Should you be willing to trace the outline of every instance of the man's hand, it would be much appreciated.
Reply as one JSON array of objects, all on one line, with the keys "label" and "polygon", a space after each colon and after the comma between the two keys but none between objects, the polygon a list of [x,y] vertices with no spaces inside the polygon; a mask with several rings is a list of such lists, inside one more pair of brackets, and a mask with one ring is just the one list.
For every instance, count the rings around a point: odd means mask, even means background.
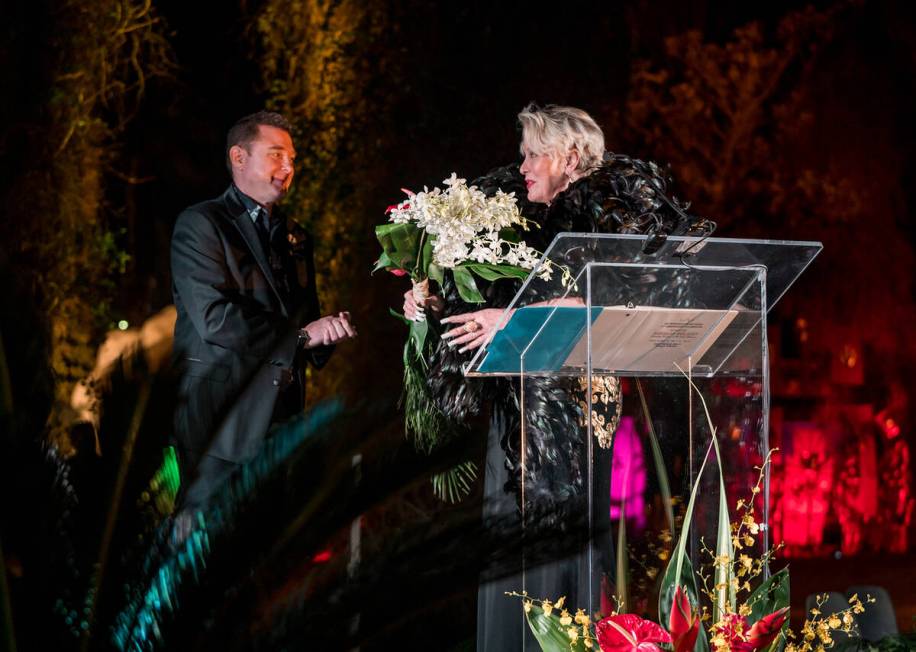
[{"label": "man's hand", "polygon": [[350,312],[341,312],[336,315],[323,317],[306,325],[303,329],[309,336],[309,340],[304,347],[308,349],[335,344],[356,337],[356,330],[350,320]]}]

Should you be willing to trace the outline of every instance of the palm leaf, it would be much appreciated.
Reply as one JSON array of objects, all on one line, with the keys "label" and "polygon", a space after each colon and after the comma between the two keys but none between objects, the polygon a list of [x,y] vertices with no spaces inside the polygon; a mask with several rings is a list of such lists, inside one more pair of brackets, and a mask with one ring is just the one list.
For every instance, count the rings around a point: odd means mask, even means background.
[{"label": "palm leaf", "polygon": [[[205,512],[198,513],[194,527],[184,542],[171,554],[161,545],[151,547],[139,585],[131,588],[132,597],[117,618],[112,636],[115,646],[121,650],[146,650],[169,649],[177,644],[177,639],[191,631],[192,623],[214,605],[214,598],[228,590],[235,573],[228,569],[240,561],[251,563],[257,552],[248,545],[231,552],[219,544],[235,536],[250,543],[258,511],[251,508],[260,501],[275,500],[275,495],[260,491],[270,483],[275,484],[286,463],[303,442],[341,415],[342,407],[340,401],[330,401],[315,407],[308,417],[291,423],[265,441],[261,454],[234,474],[225,488],[216,495],[214,504]],[[170,529],[166,526],[159,534],[160,545]],[[258,535],[270,538],[262,528]]]},{"label": "palm leaf", "polygon": [[467,461],[441,473],[434,474],[431,480],[434,494],[441,500],[451,503],[457,503],[469,494],[473,483],[477,477],[477,465],[472,461]]}]

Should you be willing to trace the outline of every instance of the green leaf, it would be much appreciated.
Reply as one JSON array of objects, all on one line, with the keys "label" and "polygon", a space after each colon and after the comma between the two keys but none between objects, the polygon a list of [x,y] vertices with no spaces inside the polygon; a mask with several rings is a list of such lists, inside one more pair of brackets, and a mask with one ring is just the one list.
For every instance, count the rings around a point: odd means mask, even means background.
[{"label": "green leaf", "polygon": [[756,622],[761,618],[780,609],[789,605],[790,585],[788,568],[783,568],[758,586],[745,602],[752,609],[747,620],[752,624]]},{"label": "green leaf", "polygon": [[[555,610],[549,615],[545,614],[542,608],[537,605],[532,605],[530,610],[525,614],[529,627],[543,652],[587,652],[581,636],[573,645],[567,633],[567,628],[560,624],[560,619]],[[509,622],[504,626],[512,626]]]},{"label": "green leaf", "polygon": [[[713,608],[713,621],[717,622],[728,605],[734,611],[736,603],[736,590],[731,584],[734,551],[732,545],[727,500],[721,463],[721,457],[717,440],[717,430],[714,425],[705,399],[699,389],[693,382],[689,375],[684,374],[691,388],[697,395],[703,407],[711,435],[711,445],[716,455],[720,489],[716,557],[721,558],[727,556],[730,561],[727,565],[716,565],[715,576],[716,585],[725,587],[717,591],[717,595]],[[706,459],[695,482],[699,485]]]},{"label": "green leaf", "polygon": [[459,266],[452,269],[453,274],[457,288],[462,299],[468,303],[483,303],[484,300],[477,287],[472,274],[465,268]]},{"label": "green leaf", "polygon": [[513,265],[497,265],[482,263],[466,263],[459,266],[469,270],[488,281],[493,281],[504,278],[516,278],[523,279],[527,278],[531,271],[521,267]]},{"label": "green leaf", "polygon": [[[667,631],[670,621],[670,614],[677,586],[680,585],[687,595],[693,613],[699,613],[699,606],[700,602],[696,582],[694,570],[689,557],[685,558],[681,567],[681,576],[679,581],[674,580],[675,564],[669,562],[662,584],[662,588],[659,594],[659,622]],[[694,648],[694,652],[708,652],[707,639],[704,627],[701,624]]]},{"label": "green leaf", "polygon": [[415,323],[407,318],[402,314],[398,312],[393,309],[389,308],[389,314],[395,317],[404,323],[409,326]]},{"label": "green leaf", "polygon": [[642,385],[638,378],[636,384],[648,431],[653,460],[659,484],[660,491],[665,509],[666,518],[671,536],[674,536],[675,525],[673,511],[673,504],[669,481],[663,455],[655,431],[653,421],[650,414]]},{"label": "green leaf", "polygon": [[391,267],[396,267],[394,262],[387,253],[383,251],[383,252],[377,261],[371,272],[373,274],[377,271]]},{"label": "green leaf", "polygon": [[427,270],[432,263],[433,257],[433,244],[436,236],[430,236],[425,238],[422,249],[420,261],[420,269],[424,271]]},{"label": "green leaf", "polygon": [[477,465],[471,461],[466,461],[444,472],[433,475],[431,479],[434,493],[442,502],[457,503],[470,493],[472,484],[477,477]]},{"label": "green leaf", "polygon": [[519,243],[521,240],[521,236],[514,229],[510,228],[504,228],[499,231],[499,235],[500,239],[504,240],[511,243]]},{"label": "green leaf", "polygon": [[731,582],[733,574],[734,556],[727,500],[722,469],[722,461],[719,450],[715,430],[713,428],[712,441],[716,453],[719,482],[719,504],[716,557],[720,559],[728,557],[729,563],[722,565],[716,564],[715,581],[717,586],[725,586],[718,590],[716,602],[713,606],[713,621],[717,622],[728,606],[731,612],[735,612],[736,600],[736,591]]},{"label": "green leaf", "polygon": [[424,349],[424,345],[429,329],[429,324],[426,320],[418,322],[412,321],[410,323],[410,337],[413,342],[415,351],[418,358],[422,358]]},{"label": "green leaf", "polygon": [[[673,597],[678,584],[684,587],[693,610],[698,608],[699,603],[695,579],[691,568],[689,580],[683,576],[683,569],[691,565],[686,553],[686,541],[693,515],[696,497],[710,454],[714,449],[719,465],[720,487],[720,506],[718,539],[717,548],[731,551],[730,527],[728,523],[728,514],[716,432],[708,407],[702,394],[689,376],[678,367],[687,380],[692,390],[696,392],[703,406],[711,434],[711,442],[707,450],[692,489],[680,535],[675,552],[666,571],[659,597],[659,615],[661,624],[669,622]],[[735,591],[729,586],[727,590],[723,590],[714,605],[714,621],[718,620],[719,607],[728,599],[733,607],[735,603]],[[695,648],[698,652],[706,649],[706,639],[705,630],[701,627]],[[723,574],[730,577],[731,566],[730,564]],[[727,545],[723,542],[723,525],[726,533]],[[717,567],[717,581],[721,573]],[[729,558],[734,553],[729,552]]]},{"label": "green leaf", "polygon": [[381,225],[377,225],[375,229],[377,239],[394,266],[403,269],[411,269],[415,266],[419,252],[419,243],[422,231],[413,224],[407,223],[402,224],[386,223]]},{"label": "green leaf", "polygon": [[[618,523],[617,552],[616,575],[616,584],[618,604],[622,606],[623,610],[627,611],[630,607],[628,600],[629,554],[627,548],[626,523],[624,508],[626,501],[626,497],[621,501],[620,516]],[[626,478],[623,483],[626,484]]]},{"label": "green leaf", "polygon": [[[712,449],[710,445],[704,458],[692,490],[685,514],[680,535],[662,581],[659,596],[659,621],[663,626],[670,622],[670,613],[677,585],[682,586],[686,593],[692,609],[698,612],[700,603],[694,573],[691,562],[686,552],[686,545],[700,482]],[[702,639],[705,646],[705,636],[704,631],[701,627],[695,650],[701,650],[700,643]]]},{"label": "green leaf", "polygon": [[444,272],[442,268],[434,263],[430,263],[427,268],[427,273],[430,278],[436,281],[439,285],[441,287],[444,281]]}]

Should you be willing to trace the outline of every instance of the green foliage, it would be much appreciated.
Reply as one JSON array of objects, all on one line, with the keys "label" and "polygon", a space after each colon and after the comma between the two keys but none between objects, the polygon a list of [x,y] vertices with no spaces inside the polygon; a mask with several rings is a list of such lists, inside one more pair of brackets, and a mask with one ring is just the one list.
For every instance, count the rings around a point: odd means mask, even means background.
[{"label": "green foliage", "polygon": [[[432,342],[429,338],[429,321],[415,322],[408,320],[398,313],[390,312],[409,325],[409,335],[404,347],[403,359],[404,367],[404,386],[402,400],[405,416],[405,433],[419,451],[429,453],[439,445],[455,436],[455,426],[441,411],[431,395],[427,382],[426,358],[431,352]],[[431,480],[434,494],[445,502],[456,503],[470,493],[472,484],[477,477],[477,466],[470,460],[443,472],[434,474]]]},{"label": "green foliage", "polygon": [[405,344],[403,357],[404,369],[404,387],[402,401],[405,414],[405,432],[419,451],[429,453],[439,444],[446,440],[452,429],[448,420],[431,396],[426,377],[425,360],[432,343],[426,338],[428,322],[411,322],[411,334]]},{"label": "green foliage", "polygon": [[442,502],[457,503],[470,493],[473,482],[477,479],[478,470],[477,465],[472,461],[466,461],[444,472],[436,474],[432,477],[433,492]]},{"label": "green foliage", "polygon": [[[692,610],[698,613],[700,603],[695,574],[692,564],[689,558],[684,552],[681,542],[686,540],[688,521],[685,517],[681,538],[678,542],[678,549],[683,555],[679,566],[673,557],[669,563],[662,581],[662,585],[659,594],[659,623],[666,626],[670,621],[671,610],[674,604],[674,598],[677,586],[680,585],[687,595]],[[700,627],[696,643],[694,648],[695,652],[707,652],[705,628]]]},{"label": "green foliage", "polygon": [[42,21],[42,38],[54,45],[46,51],[46,85],[39,110],[23,112],[25,123],[12,125],[26,150],[16,154],[28,164],[17,164],[22,173],[5,178],[8,194],[1,198],[9,216],[0,225],[0,240],[17,245],[9,251],[14,266],[30,279],[52,324],[52,363],[57,381],[57,403],[51,426],[60,429],[74,383],[91,369],[98,337],[111,321],[109,307],[117,276],[125,271],[130,260],[120,241],[125,230],[117,224],[117,214],[106,200],[114,179],[124,180],[118,156],[118,137],[142,100],[148,79],[170,75],[173,63],[164,25],[150,2],[139,0],[65,0],[54,4]]},{"label": "green foliage", "polygon": [[[698,612],[700,605],[699,593],[697,589],[696,579],[692,564],[687,552],[686,547],[696,499],[701,479],[713,448],[712,442],[705,455],[693,486],[681,529],[674,552],[663,577],[659,597],[659,622],[666,625],[669,621],[675,593],[679,584],[685,591],[693,611]],[[706,632],[701,626],[694,650],[698,652],[706,649]],[[711,435],[715,443],[715,430],[710,419]]]},{"label": "green foliage", "polygon": [[674,552],[664,575],[659,596],[659,623],[665,623],[669,621],[672,604],[677,585],[681,586],[686,591],[692,608],[697,609],[700,603],[694,573],[686,549],[699,483],[709,457],[712,446],[708,449],[691,492],[682,527]]},{"label": "green foliage", "polygon": [[521,267],[510,265],[498,265],[482,263],[469,263],[462,266],[487,281],[493,281],[504,278],[509,278],[526,279],[530,273],[530,270]]},{"label": "green foliage", "polygon": [[628,608],[629,602],[628,582],[629,578],[629,552],[627,546],[625,505],[626,501],[621,501],[620,516],[618,522],[617,550],[616,569],[616,597],[618,605],[621,606],[624,611]]},{"label": "green foliage", "polygon": [[[731,535],[731,529],[722,466],[722,459],[719,449],[714,427],[711,434],[716,454],[719,479],[719,499],[716,560],[728,560],[727,563],[716,563],[715,574],[716,585],[724,588],[719,589],[716,602],[713,606],[713,618],[716,623],[726,610],[734,613],[736,605],[736,590],[732,583],[734,552]],[[708,419],[709,415],[705,402],[701,397]]]},{"label": "green foliage", "polygon": [[573,643],[567,633],[568,628],[561,625],[559,616],[553,611],[549,614],[545,613],[541,606],[533,604],[526,611],[526,619],[530,629],[541,648],[542,652],[588,652],[581,636]]},{"label": "green foliage", "polygon": [[746,604],[750,606],[751,610],[749,617],[749,622],[756,622],[761,618],[782,608],[790,606],[790,582],[788,569],[784,568],[761,583],[753,593],[746,599]]},{"label": "green foliage", "polygon": [[421,232],[413,223],[385,223],[375,227],[376,237],[383,248],[383,253],[377,264],[376,269],[387,267],[404,270],[410,272],[417,264],[417,251],[419,247]]},{"label": "green foliage", "polygon": [[665,461],[658,440],[651,415],[649,410],[641,380],[637,378],[636,385],[645,422],[648,432],[653,461],[665,512],[667,524],[672,537],[674,536],[675,526],[672,495]]},{"label": "green foliage", "polygon": [[484,300],[477,286],[472,273],[461,265],[452,269],[452,271],[456,286],[463,301],[470,303],[482,303]]},{"label": "green foliage", "polygon": [[408,365],[407,358],[411,359],[409,364],[414,365],[418,364],[423,370],[423,377],[425,385],[426,355],[428,351],[427,340],[430,331],[429,322],[425,320],[420,322],[412,321],[410,323],[408,342],[409,346],[409,352],[405,348],[405,365]]}]

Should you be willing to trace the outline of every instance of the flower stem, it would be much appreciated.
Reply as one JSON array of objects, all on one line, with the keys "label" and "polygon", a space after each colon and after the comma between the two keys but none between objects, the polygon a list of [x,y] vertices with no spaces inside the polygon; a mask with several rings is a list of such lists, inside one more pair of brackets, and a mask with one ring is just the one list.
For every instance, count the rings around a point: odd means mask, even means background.
[{"label": "flower stem", "polygon": [[421,229],[421,233],[414,269],[412,275],[412,279],[416,282],[424,280],[424,278],[420,276],[420,267],[423,256],[423,250],[427,233],[425,229]]}]

